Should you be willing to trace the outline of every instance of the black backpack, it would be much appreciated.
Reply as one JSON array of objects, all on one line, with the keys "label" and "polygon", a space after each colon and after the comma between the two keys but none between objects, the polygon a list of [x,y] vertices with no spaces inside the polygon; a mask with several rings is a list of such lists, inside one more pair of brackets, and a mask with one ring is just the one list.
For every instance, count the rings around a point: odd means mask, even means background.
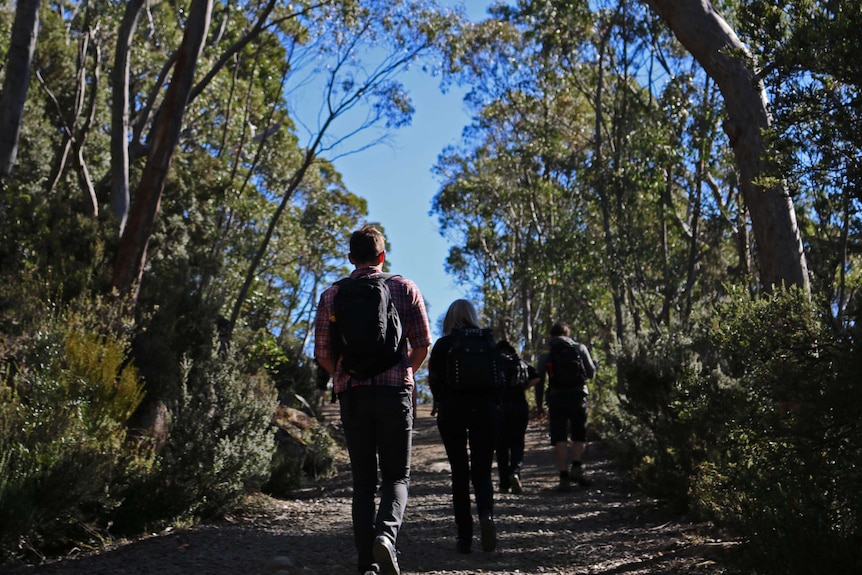
[{"label": "black backpack", "polygon": [[493,337],[490,329],[468,328],[456,328],[451,332],[451,345],[447,359],[447,381],[450,389],[465,392],[501,392],[505,385],[502,356]]},{"label": "black backpack", "polygon": [[402,359],[404,340],[400,317],[393,303],[387,282],[394,274],[375,274],[353,278],[345,278],[335,283],[339,288],[334,299],[334,313],[331,323],[336,354],[342,356],[342,368],[355,379],[368,379],[385,371],[395,365]]},{"label": "black backpack", "polygon": [[562,339],[552,343],[548,357],[547,370],[549,378],[549,387],[556,389],[582,389],[586,383],[586,372],[579,346],[570,340]]},{"label": "black backpack", "polygon": [[505,377],[505,386],[507,391],[511,390],[526,389],[528,381],[528,369],[525,363],[514,353],[501,352]]}]

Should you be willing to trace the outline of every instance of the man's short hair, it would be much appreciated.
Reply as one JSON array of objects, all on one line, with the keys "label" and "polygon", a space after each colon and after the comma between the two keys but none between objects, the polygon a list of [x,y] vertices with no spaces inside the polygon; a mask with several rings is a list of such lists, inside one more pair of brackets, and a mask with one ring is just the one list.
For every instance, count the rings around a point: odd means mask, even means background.
[{"label": "man's short hair", "polygon": [[497,346],[500,351],[507,354],[517,354],[517,350],[513,347],[509,341],[505,339],[502,339],[497,342]]},{"label": "man's short hair", "polygon": [[555,322],[551,328],[550,333],[551,337],[558,337],[562,336],[569,337],[571,333],[570,327],[567,323],[561,322]]},{"label": "man's short hair", "polygon": [[385,252],[385,237],[377,228],[372,225],[365,225],[353,232],[349,241],[350,255],[355,263],[368,263],[376,260],[380,253]]}]

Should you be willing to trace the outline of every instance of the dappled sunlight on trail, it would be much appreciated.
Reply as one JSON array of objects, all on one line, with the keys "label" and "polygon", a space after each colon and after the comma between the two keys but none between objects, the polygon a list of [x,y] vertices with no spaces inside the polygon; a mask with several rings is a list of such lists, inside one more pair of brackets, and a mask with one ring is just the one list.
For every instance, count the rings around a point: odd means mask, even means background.
[{"label": "dappled sunlight on trail", "polygon": [[[599,442],[590,445],[586,459],[593,486],[563,494],[556,490],[557,479],[543,422],[531,422],[527,436],[522,495],[494,494],[498,547],[492,554],[478,551],[466,555],[455,553],[455,525],[452,517],[448,463],[429,406],[419,406],[414,437],[413,468],[408,508],[398,543],[399,561],[404,575],[530,574],[653,575],[658,574],[716,575],[729,573],[719,563],[727,545],[709,540],[704,527],[666,513],[655,501],[632,492],[616,472]],[[219,524],[172,531],[129,542],[119,542],[104,550],[34,567],[9,568],[1,573],[44,575],[299,575],[304,574],[355,575],[355,557],[351,529],[349,464],[341,457],[337,476],[292,493],[291,499],[252,498],[246,511]],[[337,428],[337,406],[324,405],[327,419]]]}]

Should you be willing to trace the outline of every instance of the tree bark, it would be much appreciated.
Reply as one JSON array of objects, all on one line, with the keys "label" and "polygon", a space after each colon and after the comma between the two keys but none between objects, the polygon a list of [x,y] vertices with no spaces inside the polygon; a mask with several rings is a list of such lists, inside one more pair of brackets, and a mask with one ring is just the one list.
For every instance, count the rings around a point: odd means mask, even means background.
[{"label": "tree bark", "polygon": [[681,43],[701,65],[720,88],[728,115],[723,125],[734,151],[740,175],[741,190],[749,211],[757,247],[761,286],[767,291],[776,286],[798,286],[810,292],[807,264],[792,201],[783,184],[757,185],[760,176],[769,175],[769,166],[764,157],[765,148],[762,131],[770,125],[765,90],[757,78],[749,54],[735,33],[708,0],[646,0],[647,4],[665,21]]},{"label": "tree bark", "polygon": [[133,286],[139,285],[146,259],[147,248],[164,189],[166,179],[178,141],[197,65],[207,35],[212,12],[213,0],[193,0],[181,45],[178,52],[172,78],[156,121],[147,162],[135,192],[126,227],[121,238],[115,263],[112,285],[122,295],[130,294]]},{"label": "tree bark", "polygon": [[2,95],[0,95],[0,182],[11,174],[17,155],[18,141],[29,82],[31,66],[38,36],[39,22],[39,15],[41,0],[18,0],[6,63]]},{"label": "tree bark", "polygon": [[111,118],[111,211],[119,222],[119,234],[123,235],[128,215],[130,197],[129,186],[129,125],[130,105],[129,82],[131,55],[131,44],[145,0],[130,0],[126,6],[116,43],[114,66],[112,73],[113,84]]}]

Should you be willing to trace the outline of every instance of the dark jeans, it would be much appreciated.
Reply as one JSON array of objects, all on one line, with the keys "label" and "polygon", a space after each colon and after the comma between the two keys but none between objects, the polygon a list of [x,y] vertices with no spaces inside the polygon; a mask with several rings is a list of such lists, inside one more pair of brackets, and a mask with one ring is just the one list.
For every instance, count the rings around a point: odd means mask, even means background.
[{"label": "dark jeans", "polygon": [[[353,488],[352,511],[354,538],[360,572],[370,570],[372,563],[372,547],[375,536],[386,535],[394,544],[401,526],[408,497],[413,420],[412,396],[408,389],[383,386],[353,387],[339,395],[341,417],[351,464]],[[375,514],[375,495],[377,490],[378,460],[381,478],[379,506]]]},{"label": "dark jeans", "polygon": [[455,395],[438,405],[437,425],[450,463],[454,514],[459,540],[470,541],[473,533],[473,521],[470,498],[470,484],[472,483],[479,517],[493,516],[493,500],[492,467],[497,436],[501,419],[500,406],[496,399],[463,395]]},{"label": "dark jeans", "polygon": [[520,476],[520,471],[523,464],[525,445],[525,436],[528,424],[529,414],[529,408],[526,401],[503,401],[502,408],[502,423],[496,450],[496,455],[499,478],[501,488],[507,488],[511,486],[510,475],[514,474]]}]

